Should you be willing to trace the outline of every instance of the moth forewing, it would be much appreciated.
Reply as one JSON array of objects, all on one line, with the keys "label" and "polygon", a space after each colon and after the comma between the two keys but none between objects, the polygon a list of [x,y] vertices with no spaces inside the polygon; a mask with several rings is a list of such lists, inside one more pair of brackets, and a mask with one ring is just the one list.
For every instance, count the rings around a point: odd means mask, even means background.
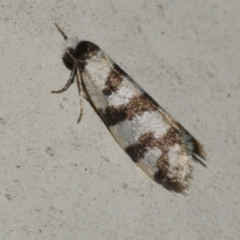
[{"label": "moth forewing", "polygon": [[61,29],[56,25],[59,31],[68,43],[63,56],[63,62],[72,72],[69,80],[63,89],[59,91],[53,91],[53,93],[59,93],[67,90],[74,80],[76,75],[80,97],[80,110],[79,122],[82,116],[83,110],[83,96],[89,101],[103,121],[115,139],[127,154],[131,157],[133,161],[155,181],[162,184],[169,189],[177,191],[183,191],[187,186],[192,167],[192,161],[195,156],[205,159],[206,154],[201,144],[169,114],[161,107],[113,61],[94,43],[87,41],[81,41],[71,44],[71,41]]}]

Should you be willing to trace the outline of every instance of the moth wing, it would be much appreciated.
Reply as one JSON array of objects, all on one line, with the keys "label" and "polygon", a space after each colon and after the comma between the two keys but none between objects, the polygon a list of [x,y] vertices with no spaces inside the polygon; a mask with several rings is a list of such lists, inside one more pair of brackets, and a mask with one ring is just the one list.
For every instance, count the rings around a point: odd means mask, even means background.
[{"label": "moth wing", "polygon": [[144,171],[154,180],[161,183],[167,188],[176,190],[185,188],[187,185],[187,180],[191,171],[191,161],[193,156],[196,155],[204,159],[206,155],[201,144],[150,96],[126,73],[108,57],[102,50],[100,54],[92,55],[88,61],[85,70],[82,74],[89,96],[89,100],[112,134],[115,139],[119,144],[139,167]]},{"label": "moth wing", "polygon": [[[144,96],[150,100],[152,104],[156,106],[161,114],[174,129],[180,134],[183,139],[183,143],[185,146],[187,152],[191,155],[193,154],[205,160],[206,160],[206,153],[201,143],[194,137],[176,120],[165,110],[144,90],[123,70],[110,59],[109,58],[110,65],[108,66],[112,68],[120,74],[125,75],[129,82],[132,82],[135,86],[137,88],[144,94]],[[203,163],[197,159],[200,162],[204,165],[204,163]]]},{"label": "moth wing", "polygon": [[154,104],[158,106],[158,108],[159,112],[166,118],[168,122],[182,137],[185,141],[186,147],[187,149],[191,149],[192,153],[201,158],[205,160],[206,160],[206,153],[201,143],[194,137],[177,121],[165,110],[150,96],[148,94],[149,100],[150,98],[153,103]]}]

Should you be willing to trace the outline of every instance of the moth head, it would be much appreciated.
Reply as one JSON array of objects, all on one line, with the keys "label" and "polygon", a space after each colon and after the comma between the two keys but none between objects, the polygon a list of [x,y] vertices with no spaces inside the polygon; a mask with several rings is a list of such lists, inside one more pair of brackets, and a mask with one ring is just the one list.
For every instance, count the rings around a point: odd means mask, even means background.
[{"label": "moth head", "polygon": [[65,41],[64,45],[62,58],[65,66],[70,70],[72,70],[74,66],[75,62],[73,58],[71,57],[75,57],[75,50],[79,42],[78,38],[76,37],[72,38],[68,38],[67,36],[59,26],[55,23],[55,25],[58,30],[63,37]]},{"label": "moth head", "polygon": [[71,58],[74,57],[75,57],[75,51],[77,46],[79,42],[78,38],[76,37],[72,38],[68,38],[64,44],[63,48],[63,52],[62,59],[65,66],[70,70],[72,70],[75,63],[74,59]]}]

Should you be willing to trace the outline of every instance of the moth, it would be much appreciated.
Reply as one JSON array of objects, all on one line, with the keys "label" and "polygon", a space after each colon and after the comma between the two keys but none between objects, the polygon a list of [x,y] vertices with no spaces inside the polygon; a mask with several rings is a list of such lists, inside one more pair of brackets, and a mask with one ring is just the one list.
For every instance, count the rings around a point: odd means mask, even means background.
[{"label": "moth", "polygon": [[169,114],[106,54],[98,46],[91,42],[87,41],[79,41],[75,38],[68,38],[59,26],[55,24],[58,30],[66,41],[66,47],[62,58],[65,65],[71,72],[70,78],[62,89],[58,91],[52,91],[52,93],[61,93],[67,90],[76,77],[80,98],[80,114],[78,120],[79,124],[83,114],[83,97],[87,100],[95,110],[120,146],[143,171],[156,182],[160,183],[168,189],[180,192],[184,190],[188,185],[188,180],[191,176],[192,164],[192,160],[196,160],[205,165],[200,159],[206,159],[206,154],[202,145],[179,123]]}]

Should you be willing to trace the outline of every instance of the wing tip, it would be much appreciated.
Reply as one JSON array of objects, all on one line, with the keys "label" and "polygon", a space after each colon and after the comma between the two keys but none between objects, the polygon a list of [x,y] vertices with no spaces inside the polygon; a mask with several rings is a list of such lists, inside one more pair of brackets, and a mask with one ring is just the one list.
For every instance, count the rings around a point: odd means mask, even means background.
[{"label": "wing tip", "polygon": [[206,155],[207,157],[206,151],[204,149],[203,145],[193,137],[192,136],[193,149],[193,153],[203,159],[206,160]]}]

